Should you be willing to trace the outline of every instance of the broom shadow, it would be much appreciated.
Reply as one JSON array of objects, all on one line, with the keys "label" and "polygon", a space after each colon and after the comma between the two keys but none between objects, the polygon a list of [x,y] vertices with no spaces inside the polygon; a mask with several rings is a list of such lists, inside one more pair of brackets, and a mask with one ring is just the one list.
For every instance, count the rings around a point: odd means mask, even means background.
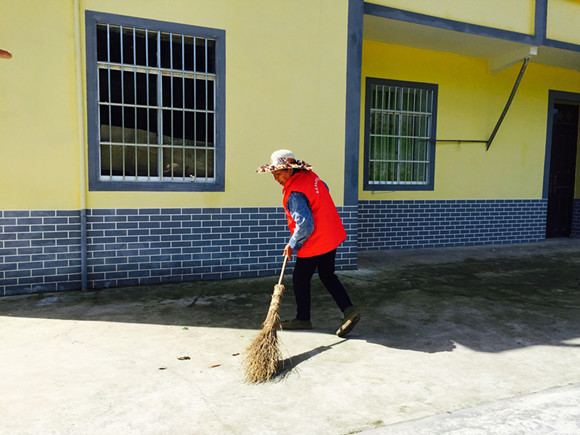
[{"label": "broom shadow", "polygon": [[273,375],[272,380],[279,380],[283,379],[288,376],[293,369],[300,364],[305,361],[326,351],[339,344],[343,343],[348,340],[344,339],[335,343],[328,345],[321,346],[295,356],[286,358],[278,363],[279,365],[277,372]]}]

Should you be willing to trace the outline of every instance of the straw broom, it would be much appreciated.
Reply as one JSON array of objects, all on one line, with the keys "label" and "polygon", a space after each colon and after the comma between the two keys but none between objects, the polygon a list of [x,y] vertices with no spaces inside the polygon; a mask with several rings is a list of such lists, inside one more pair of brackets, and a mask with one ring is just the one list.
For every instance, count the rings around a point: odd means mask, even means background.
[{"label": "straw broom", "polygon": [[252,343],[247,349],[244,361],[245,378],[247,382],[258,383],[268,381],[276,372],[279,367],[279,362],[282,356],[277,335],[277,330],[280,329],[280,319],[279,315],[280,307],[280,302],[285,288],[282,284],[282,281],[288,259],[286,255],[284,261],[278,283],[274,288],[268,313],[263,325],[262,330]]}]

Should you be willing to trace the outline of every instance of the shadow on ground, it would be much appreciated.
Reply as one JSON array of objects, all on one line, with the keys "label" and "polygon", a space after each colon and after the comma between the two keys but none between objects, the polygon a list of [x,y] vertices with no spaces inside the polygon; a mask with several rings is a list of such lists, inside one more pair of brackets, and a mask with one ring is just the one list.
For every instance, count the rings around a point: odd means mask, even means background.
[{"label": "shadow on ground", "polygon": [[[359,270],[338,272],[341,279],[363,314],[361,321],[349,338],[378,344],[387,347],[433,353],[452,351],[457,344],[482,352],[498,352],[530,346],[544,345],[580,347],[580,240],[567,240],[563,242],[511,246],[436,249],[401,252],[365,252],[359,256]],[[124,322],[259,330],[266,315],[276,277],[198,282],[110,289],[98,291],[42,294],[0,298],[0,316],[26,317],[88,321]],[[314,331],[333,334],[341,318],[341,314],[316,277],[313,283],[312,308]],[[294,304],[290,277],[286,277],[281,318],[293,317]],[[327,345],[293,357],[285,365],[290,368],[311,357],[327,350]]]}]

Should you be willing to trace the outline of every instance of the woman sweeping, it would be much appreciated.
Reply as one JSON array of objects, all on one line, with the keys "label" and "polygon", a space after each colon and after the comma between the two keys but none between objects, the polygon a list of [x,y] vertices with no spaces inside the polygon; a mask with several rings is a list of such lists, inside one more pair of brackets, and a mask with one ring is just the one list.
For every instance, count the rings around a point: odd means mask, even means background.
[{"label": "woman sweeping", "polygon": [[291,258],[295,250],[297,255],[293,276],[293,287],[296,303],[296,317],[292,320],[281,322],[282,330],[299,330],[312,329],[310,317],[310,299],[311,279],[317,267],[320,279],[343,313],[343,320],[336,333],[340,338],[346,336],[360,319],[360,313],[353,305],[345,289],[335,273],[335,263],[336,249],[346,238],[346,232],[326,185],[311,169],[310,165],[300,160],[296,160],[293,153],[288,150],[278,150],[271,155],[270,164],[258,168],[257,173],[272,173],[276,181],[283,186],[283,203],[289,227],[292,235],[283,252],[284,256]]}]

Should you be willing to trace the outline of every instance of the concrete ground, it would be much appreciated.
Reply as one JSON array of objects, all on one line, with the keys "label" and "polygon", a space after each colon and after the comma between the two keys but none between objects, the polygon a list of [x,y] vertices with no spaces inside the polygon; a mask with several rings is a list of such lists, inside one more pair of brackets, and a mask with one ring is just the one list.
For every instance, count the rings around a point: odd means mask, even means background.
[{"label": "concrete ground", "polygon": [[[280,331],[286,369],[271,382],[256,385],[244,383],[241,363],[244,351],[258,333],[267,312],[276,276],[256,279],[179,283],[160,286],[121,288],[90,292],[72,292],[0,298],[0,434],[350,434],[368,431],[372,434],[580,433],[580,240],[566,239],[533,244],[360,253],[358,270],[337,273],[362,311],[362,320],[346,340],[334,336],[341,314],[315,277],[312,303],[314,331]],[[293,318],[294,308],[291,281],[287,276],[281,317]]]}]

